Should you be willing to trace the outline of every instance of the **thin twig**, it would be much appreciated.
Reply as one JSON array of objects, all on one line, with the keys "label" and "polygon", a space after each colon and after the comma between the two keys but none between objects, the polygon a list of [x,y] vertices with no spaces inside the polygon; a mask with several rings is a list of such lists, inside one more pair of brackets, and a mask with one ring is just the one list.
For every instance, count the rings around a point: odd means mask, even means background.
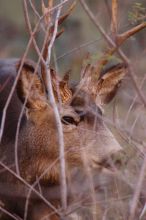
[{"label": "thin twig", "polygon": [[22,218],[15,216],[7,210],[4,208],[0,206],[0,211],[4,213],[11,218],[15,220],[22,220]]},{"label": "thin twig", "polygon": [[41,17],[36,9],[34,4],[33,4],[32,0],[29,0],[30,5],[34,13],[39,20]]},{"label": "thin twig", "polygon": [[[21,60],[22,61],[21,64],[20,68],[18,72],[13,85],[10,92],[4,108],[3,111],[1,123],[0,130],[0,144],[2,139],[5,123],[6,113],[10,102],[13,94],[15,90],[17,83],[18,79],[20,75],[23,64],[27,56],[29,50],[33,41],[34,36],[38,29],[41,22],[41,21],[44,17],[42,16],[36,25],[34,29],[34,30],[31,35],[27,46],[23,56]],[[56,7],[57,9],[57,6]]]},{"label": "thin twig", "polygon": [[[108,43],[111,48],[106,53],[100,60],[97,65],[97,71],[100,72],[101,72],[101,67],[102,69],[104,64],[105,65],[108,61],[109,56],[110,56],[117,51],[117,52],[120,56],[123,61],[128,65],[129,69],[129,74],[132,80],[134,86],[137,92],[137,93],[146,108],[146,100],[142,92],[139,88],[138,84],[136,80],[135,74],[129,59],[128,58],[119,48],[119,47],[127,38],[124,39],[124,41],[120,41],[120,44],[116,45],[114,41],[108,36],[100,24],[95,18],[93,14],[87,5],[84,0],[80,0],[81,3],[84,9],[88,15],[89,17],[102,35],[106,42]],[[135,31],[132,31],[133,34],[145,28],[145,27],[146,24],[144,22],[141,26],[137,26],[137,29],[135,26]],[[132,35],[130,34],[126,35],[126,37],[130,37]]]},{"label": "thin twig", "polygon": [[[10,173],[19,180],[26,186],[30,189],[31,187],[31,185],[27,182],[19,175],[12,170],[6,165],[0,161],[0,166],[4,168],[4,169]],[[45,197],[40,194],[40,192],[39,192],[34,188],[32,188],[32,190],[38,197],[42,199],[42,200],[47,206],[55,211],[60,217],[62,216],[60,212],[58,212],[58,211]]]},{"label": "thin twig", "polygon": [[101,39],[102,38],[98,38],[98,39],[87,42],[80,45],[79,46],[72,49],[63,54],[58,57],[57,57],[56,61],[58,61],[63,58],[71,54],[80,50],[81,49],[96,43],[100,41]]},{"label": "thin twig", "polygon": [[22,67],[23,62],[24,64],[24,60],[25,60],[27,55],[32,42],[32,38],[30,38],[27,46],[23,56],[22,59],[22,63],[20,67],[20,70],[19,70],[14,82],[14,83],[10,92],[4,108],[3,111],[1,124],[0,129],[0,144],[2,139],[2,138],[4,130],[6,115],[7,110],[13,94],[15,90],[15,88],[17,84],[18,78],[19,78]]},{"label": "thin twig", "polygon": [[117,41],[118,45],[124,44],[122,43],[124,42],[129,38],[141,30],[145,28],[146,28],[146,22],[144,22],[140,24],[135,27],[134,27],[131,29],[123,33],[118,35],[117,37]]},{"label": "thin twig", "polygon": [[47,77],[46,77],[49,94],[50,102],[53,108],[57,125],[58,131],[58,137],[60,153],[60,169],[61,173],[60,177],[61,185],[61,194],[62,206],[64,210],[65,211],[67,207],[67,192],[66,173],[65,163],[64,150],[64,141],[62,124],[60,118],[59,112],[56,104],[55,99],[53,92],[51,80],[50,70],[50,66],[51,52],[56,36],[57,32],[58,24],[59,17],[61,12],[62,7],[61,5],[58,9],[56,16],[54,28],[54,32],[53,33],[52,38],[48,47],[48,53],[46,63]]},{"label": "thin twig", "polygon": [[[39,56],[41,59],[41,60],[45,66],[47,74],[47,83],[49,94],[50,102],[53,108],[55,115],[58,131],[58,135],[60,151],[61,172],[61,191],[62,205],[64,209],[65,210],[67,206],[67,186],[66,181],[65,166],[64,149],[64,145],[63,134],[62,125],[60,120],[60,116],[56,104],[53,92],[51,80],[50,71],[50,67],[51,51],[56,37],[58,25],[59,15],[60,17],[61,9],[63,4],[59,4],[61,5],[58,9],[55,21],[54,29],[52,37],[49,44],[48,49],[47,61],[44,60],[38,48],[34,38],[33,39],[33,43],[36,49],[39,54]],[[25,14],[27,25],[31,36],[32,36],[31,25],[29,21],[27,6],[26,0],[24,0],[24,4]],[[46,40],[47,38],[48,30],[46,34]],[[44,48],[45,46],[45,42],[47,41],[44,41]],[[50,11],[52,11],[51,8]]]},{"label": "thin twig", "polygon": [[145,176],[146,168],[146,156],[145,156],[141,169],[139,176],[139,178],[137,180],[137,188],[136,186],[135,192],[133,196],[132,202],[131,204],[130,215],[128,220],[134,220],[135,218],[136,209],[138,204],[139,199],[143,184]]}]

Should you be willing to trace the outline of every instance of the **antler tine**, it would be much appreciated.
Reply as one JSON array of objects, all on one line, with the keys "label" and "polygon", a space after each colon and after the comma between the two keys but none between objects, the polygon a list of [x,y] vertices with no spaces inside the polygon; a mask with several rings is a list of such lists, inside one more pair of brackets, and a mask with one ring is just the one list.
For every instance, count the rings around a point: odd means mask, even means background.
[{"label": "antler tine", "polygon": [[[135,27],[121,34],[118,34],[117,31],[117,26],[118,22],[117,18],[118,2],[117,0],[112,0],[112,15],[111,26],[112,38],[109,37],[105,32],[97,20],[92,13],[87,5],[84,0],[80,0],[81,3],[84,9],[92,21],[96,26],[101,34],[110,46],[109,47],[105,52],[102,57],[98,61],[94,67],[95,68],[87,68],[86,74],[83,75],[85,75],[87,80],[86,81],[82,78],[80,85],[82,84],[83,89],[86,91],[87,91],[93,95],[96,96],[97,89],[97,85],[99,80],[99,77],[101,73],[104,66],[108,63],[109,59],[117,50],[127,39],[146,27],[146,22],[143,22]],[[124,68],[119,71],[118,70],[116,74],[119,73],[119,77],[120,79],[121,71],[122,70],[125,75],[127,73],[126,69],[128,68],[126,67],[122,67]]]}]

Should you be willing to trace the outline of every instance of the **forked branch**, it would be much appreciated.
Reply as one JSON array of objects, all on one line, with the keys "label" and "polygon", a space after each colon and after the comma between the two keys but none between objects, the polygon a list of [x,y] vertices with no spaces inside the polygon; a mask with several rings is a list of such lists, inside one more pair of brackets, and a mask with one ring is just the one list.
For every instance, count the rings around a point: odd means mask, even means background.
[{"label": "forked branch", "polygon": [[[64,83],[61,82],[55,71],[56,70],[50,69],[50,61],[52,48],[55,40],[58,35],[57,30],[58,32],[58,25],[60,24],[66,19],[73,9],[75,4],[72,5],[64,16],[60,16],[63,4],[61,4],[61,2],[59,7],[53,7],[53,1],[48,1],[48,5],[47,7],[45,6],[43,0],[42,3],[42,11],[43,15],[44,16],[40,17],[39,22],[44,19],[44,25],[46,30],[44,43],[43,44],[43,48],[41,52],[40,52],[33,34],[32,36],[32,30],[28,15],[27,17],[26,15],[26,20],[28,24],[30,34],[33,39],[33,43],[35,48],[38,53],[39,57],[39,59],[41,62],[41,72],[43,80],[49,95],[50,102],[53,108],[57,125],[58,131],[58,138],[60,154],[59,153],[60,165],[60,171],[61,179],[60,177],[61,187],[61,196],[62,206],[64,210],[66,210],[67,204],[67,194],[65,166],[64,147],[64,141],[62,127],[58,110],[56,103],[58,94],[57,95],[58,90],[57,89],[59,85],[59,92],[61,96],[63,102],[67,101],[66,98],[68,93],[70,98],[70,91],[68,87],[67,81],[64,80]],[[56,14],[55,19],[53,17],[53,9],[55,8],[58,10],[55,10]],[[23,1],[25,2],[24,6],[27,16],[27,5],[25,1],[26,0]]]},{"label": "forked branch", "polygon": [[[42,14],[44,14],[40,17],[36,26],[42,25],[42,20],[44,23],[45,29],[45,33],[44,40],[41,51],[40,50],[35,39],[35,36],[36,32],[34,33],[32,29],[29,17],[28,10],[28,4],[26,0],[23,1],[25,18],[29,33],[32,39],[32,42],[35,50],[39,57],[39,59],[38,63],[41,63],[41,72],[44,83],[45,86],[47,91],[46,77],[47,73],[46,72],[45,64],[47,59],[48,49],[49,44],[53,34],[54,34],[54,26],[55,28],[54,21],[54,16],[53,18],[54,11],[58,10],[58,8],[63,6],[68,0],[65,0],[59,4],[50,8],[50,5],[53,5],[53,0],[51,4],[49,1],[49,5],[47,8],[45,5],[43,1],[43,0],[42,1]],[[68,102],[71,98],[72,93],[69,89],[67,81],[63,91],[63,87],[59,85],[61,80],[57,74],[54,70],[52,72],[51,70],[51,74],[55,72],[56,77],[52,76],[51,77],[51,81],[53,78],[52,84],[55,97],[56,101],[58,101],[58,92],[60,92],[60,96],[61,100],[63,103]],[[76,1],[74,1],[69,8],[66,13],[58,18],[58,26],[62,24],[62,23],[70,14],[74,8],[76,4]],[[62,28],[60,32],[56,32],[55,38],[58,38],[64,31]],[[59,90],[55,89],[59,86]]]},{"label": "forked branch", "polygon": [[[144,22],[129,30],[123,33],[118,35],[117,30],[117,25],[118,23],[116,15],[117,15],[117,10],[118,6],[117,1],[112,0],[112,22],[111,20],[112,33],[114,33],[114,39],[107,35],[103,28],[93,14],[84,0],[80,0],[81,3],[84,9],[88,15],[103,37],[108,44],[109,47],[97,62],[94,69],[94,73],[93,71],[92,73],[97,80],[98,80],[98,76],[99,76],[103,68],[108,62],[110,57],[117,51],[123,61],[129,65],[129,60],[125,55],[119,48],[127,39],[146,27],[146,22]],[[146,106],[146,102],[142,94],[141,95],[141,91],[138,90],[137,84],[135,80],[133,72],[131,67],[129,67],[131,76],[136,89],[139,95],[145,106]],[[91,78],[91,71],[88,71],[89,77],[90,78]],[[96,88],[96,81],[95,83],[94,82]],[[126,70],[125,75],[127,72]]]},{"label": "forked branch", "polygon": [[84,9],[92,21],[96,26],[101,34],[104,38],[107,43],[108,43],[109,47],[109,48],[100,59],[97,63],[97,71],[100,72],[103,67],[104,66],[105,66],[109,59],[119,48],[125,41],[136,33],[145,28],[146,26],[146,22],[144,22],[129,30],[121,34],[116,33],[118,21],[116,16],[117,14],[117,7],[118,9],[117,1],[112,0],[112,19],[111,24],[112,30],[116,30],[113,32],[117,34],[115,35],[114,39],[116,40],[112,40],[106,33],[98,21],[94,16],[93,14],[84,0],[80,0],[81,3]]},{"label": "forked branch", "polygon": [[[58,101],[60,96],[62,102],[68,102],[71,98],[72,94],[71,91],[68,86],[68,82],[67,81],[64,85],[59,77],[55,71],[56,70],[51,70],[50,74],[51,74],[52,85],[54,94],[55,95],[55,99]],[[45,18],[45,25],[48,33],[46,33],[47,35],[43,53],[43,58],[45,62],[46,62],[48,58],[48,54],[49,46],[51,42],[52,36],[52,34],[54,34],[55,25],[53,23],[53,18],[52,13],[49,13],[49,11],[51,11],[50,5],[53,6],[52,3],[47,6],[49,7],[45,7],[43,0],[42,3],[42,9],[43,15]],[[64,20],[68,17],[74,8],[76,4],[76,2],[75,0],[64,15],[59,17],[58,22],[58,26],[62,24]],[[47,74],[45,68],[46,70],[45,65],[43,61],[41,64],[41,71],[45,86],[46,86],[47,89],[46,78]],[[64,31],[64,30],[59,31],[61,32],[56,32],[55,38],[59,37]],[[63,85],[65,86],[63,88],[62,84]],[[50,24],[51,22],[51,26]]]},{"label": "forked branch", "polygon": [[132,36],[146,27],[146,22],[144,22],[140,24],[127,31],[123,33],[118,35],[117,38],[117,42],[118,46],[119,46],[125,42],[126,40]]}]

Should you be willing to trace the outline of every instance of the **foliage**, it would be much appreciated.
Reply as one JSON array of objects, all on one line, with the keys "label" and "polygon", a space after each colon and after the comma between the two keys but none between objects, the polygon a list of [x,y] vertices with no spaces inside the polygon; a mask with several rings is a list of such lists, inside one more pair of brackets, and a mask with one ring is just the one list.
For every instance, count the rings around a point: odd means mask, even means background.
[{"label": "foliage", "polygon": [[137,2],[133,4],[131,11],[129,11],[128,17],[131,24],[135,25],[136,24],[140,22],[145,20],[146,18],[146,9],[142,3]]}]

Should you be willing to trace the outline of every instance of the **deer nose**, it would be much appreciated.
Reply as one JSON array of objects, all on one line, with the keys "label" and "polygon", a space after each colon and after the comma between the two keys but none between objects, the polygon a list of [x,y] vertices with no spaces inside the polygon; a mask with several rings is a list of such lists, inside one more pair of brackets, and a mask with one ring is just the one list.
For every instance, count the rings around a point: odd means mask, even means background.
[{"label": "deer nose", "polygon": [[126,165],[128,159],[124,150],[121,150],[117,152],[112,154],[107,158],[103,160],[100,164],[101,166],[109,169],[113,169],[123,167],[123,165]]}]

